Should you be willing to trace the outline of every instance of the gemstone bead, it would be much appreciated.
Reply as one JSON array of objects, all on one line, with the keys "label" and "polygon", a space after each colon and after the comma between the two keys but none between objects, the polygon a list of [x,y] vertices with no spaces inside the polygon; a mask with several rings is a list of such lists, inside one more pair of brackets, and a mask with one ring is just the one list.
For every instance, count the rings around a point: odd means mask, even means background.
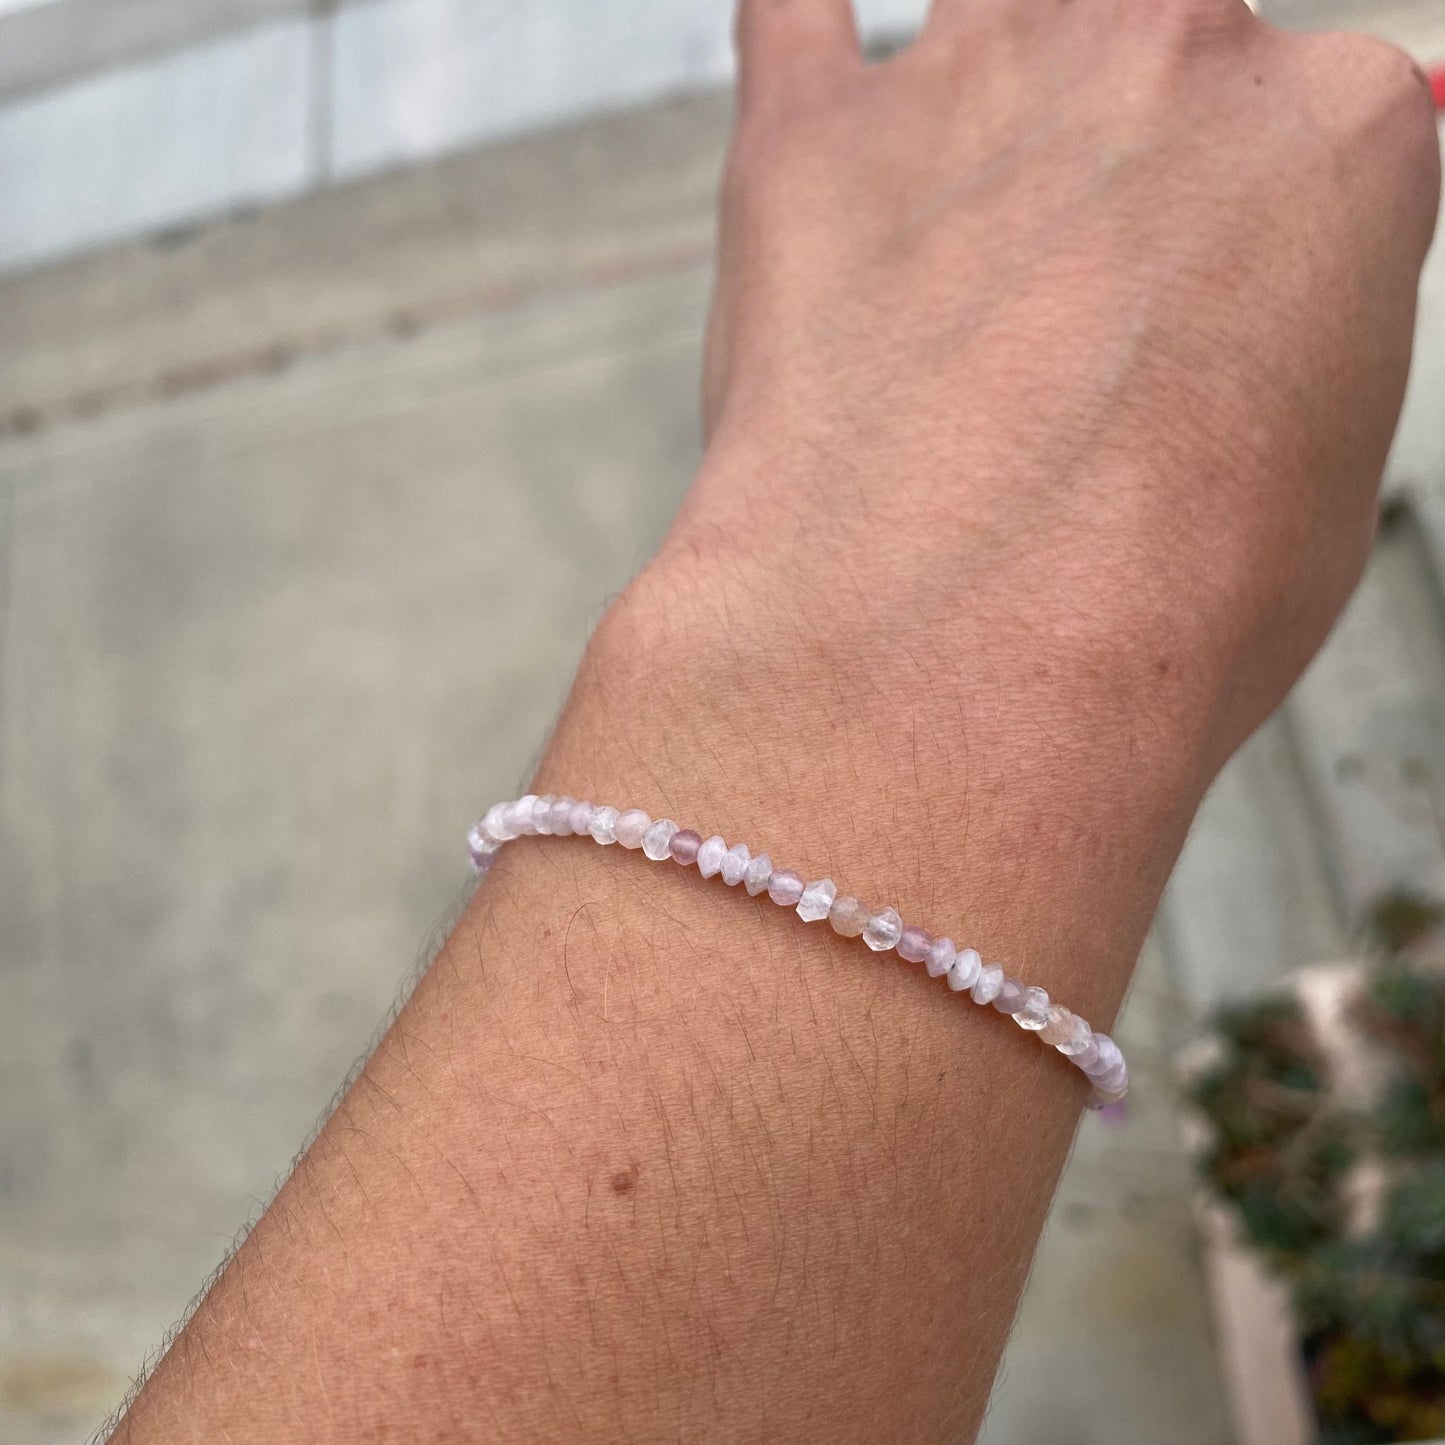
[{"label": "gemstone bead", "polygon": [[768,886],[768,894],[772,901],[780,906],[792,908],[800,901],[804,888],[804,882],[798,874],[791,870],[780,870],[771,874]]},{"label": "gemstone bead", "polygon": [[490,807],[482,820],[482,828],[497,843],[508,841],[518,836],[517,831],[510,824],[507,814],[507,804],[499,803]]},{"label": "gemstone bead", "polygon": [[723,881],[728,887],[734,887],[742,881],[748,864],[751,860],[750,850],[746,844],[738,843],[729,848],[721,860],[720,870]]},{"label": "gemstone bead", "polygon": [[796,908],[799,918],[806,922],[819,921],[828,917],[837,895],[836,885],[829,878],[810,882],[803,891]]},{"label": "gemstone bead", "polygon": [[835,932],[844,937],[857,937],[863,934],[869,920],[869,909],[857,898],[850,895],[844,895],[836,898],[829,910],[829,922]]},{"label": "gemstone bead", "polygon": [[600,844],[611,844],[616,842],[615,826],[619,818],[618,810],[609,804],[595,808],[590,824],[589,831],[594,840]]},{"label": "gemstone bead", "polygon": [[591,826],[596,809],[594,804],[589,801],[582,800],[574,803],[569,813],[569,822],[573,835],[584,836],[590,835]]},{"label": "gemstone bead", "polygon": [[902,922],[896,910],[890,907],[869,916],[863,933],[864,941],[871,950],[880,952],[890,950],[896,946],[902,935]]},{"label": "gemstone bead", "polygon": [[1080,1065],[1090,1077],[1096,1079],[1123,1062],[1122,1055],[1114,1041],[1106,1034],[1096,1032],[1093,1036],[1093,1041],[1097,1048],[1097,1055],[1089,1065]]},{"label": "gemstone bead", "polygon": [[693,829],[683,829],[672,835],[669,850],[672,858],[680,865],[686,867],[695,862],[702,843],[700,835]]},{"label": "gemstone bead", "polygon": [[1041,1041],[1056,1048],[1067,1055],[1076,1055],[1093,1036],[1086,1022],[1063,1007],[1055,1005],[1049,1009],[1047,1022],[1039,1032]]},{"label": "gemstone bead", "polygon": [[932,943],[932,936],[925,930],[916,926],[910,926],[903,929],[896,946],[899,956],[907,962],[919,963],[925,960]]},{"label": "gemstone bead", "polygon": [[670,855],[672,840],[679,830],[677,824],[668,819],[660,819],[651,823],[643,834],[642,847],[645,856],[654,861],[666,860]]},{"label": "gemstone bead", "polygon": [[699,850],[696,861],[699,872],[705,879],[714,876],[720,871],[722,859],[728,850],[725,841],[720,835],[713,835],[702,844]]},{"label": "gemstone bead", "polygon": [[508,807],[508,820],[518,835],[534,835],[536,831],[534,809],[538,800],[536,795],[529,794],[512,802]]},{"label": "gemstone bead", "polygon": [[955,946],[952,940],[947,937],[933,940],[924,961],[928,975],[933,978],[941,977],[949,971],[957,957]]},{"label": "gemstone bead", "polygon": [[549,831],[556,836],[569,836],[575,831],[572,827],[570,819],[576,800],[568,796],[562,796],[555,799],[550,809],[547,821]]},{"label": "gemstone bead", "polygon": [[977,978],[972,987],[972,996],[975,1002],[981,1004],[990,1003],[997,995],[1002,986],[1004,975],[1002,968],[991,964],[981,967]]},{"label": "gemstone bead", "polygon": [[753,858],[748,865],[744,874],[744,885],[749,896],[756,896],[767,889],[772,873],[772,860],[766,852]]},{"label": "gemstone bead", "polygon": [[1031,987],[1026,989],[1022,1004],[1014,1013],[1015,1020],[1021,1028],[1033,1032],[1037,1032],[1046,1026],[1051,1003],[1048,993],[1041,988]]},{"label": "gemstone bead", "polygon": [[999,991],[992,1002],[995,1009],[1001,1013],[1013,1015],[1023,1006],[1027,992],[1027,987],[1020,980],[1006,975],[1001,983]]},{"label": "gemstone bead", "polygon": [[620,814],[614,828],[617,842],[626,848],[635,850],[641,847],[644,834],[652,821],[649,815],[641,809],[633,808]]},{"label": "gemstone bead", "polygon": [[971,948],[966,948],[958,953],[947,975],[949,988],[960,993],[972,989],[978,980],[981,969],[982,960],[977,951]]},{"label": "gemstone bead", "polygon": [[1098,1046],[1093,1037],[1090,1030],[1088,1036],[1082,1047],[1070,1055],[1070,1062],[1087,1074],[1089,1070],[1097,1061],[1099,1054]]}]

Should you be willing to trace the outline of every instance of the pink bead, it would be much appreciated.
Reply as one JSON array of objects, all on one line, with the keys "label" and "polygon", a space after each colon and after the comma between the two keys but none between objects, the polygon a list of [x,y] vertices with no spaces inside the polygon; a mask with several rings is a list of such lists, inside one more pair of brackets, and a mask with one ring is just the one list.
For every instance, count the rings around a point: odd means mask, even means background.
[{"label": "pink bead", "polygon": [[773,902],[783,907],[795,907],[801,898],[805,885],[803,879],[793,870],[781,870],[771,874],[768,886],[768,893]]},{"label": "pink bead", "polygon": [[923,962],[926,958],[933,941],[931,935],[924,929],[914,926],[910,926],[903,929],[895,949],[902,959],[909,962]]},{"label": "pink bead", "polygon": [[670,856],[683,867],[694,864],[703,839],[694,829],[684,829],[673,835],[670,845]]},{"label": "pink bead", "polygon": [[615,822],[616,841],[624,847],[633,850],[641,848],[643,837],[652,820],[645,810],[634,808],[621,813]]},{"label": "pink bead", "polygon": [[863,933],[870,915],[870,910],[862,901],[851,895],[843,895],[836,898],[829,911],[829,922],[835,932],[844,937],[858,937]]}]

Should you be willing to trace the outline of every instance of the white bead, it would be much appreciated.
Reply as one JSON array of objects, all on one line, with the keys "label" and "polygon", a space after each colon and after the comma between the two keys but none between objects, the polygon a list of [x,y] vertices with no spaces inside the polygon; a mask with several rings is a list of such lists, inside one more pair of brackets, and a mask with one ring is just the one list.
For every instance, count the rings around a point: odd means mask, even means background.
[{"label": "white bead", "polygon": [[972,989],[972,998],[976,1003],[987,1004],[997,997],[1001,989],[1005,975],[1001,966],[989,964],[982,967]]},{"label": "white bead", "polygon": [[902,924],[900,916],[895,909],[888,907],[871,916],[864,930],[863,937],[868,947],[874,951],[887,951],[895,947],[902,934]]},{"label": "white bead", "polygon": [[643,834],[642,846],[645,856],[654,861],[662,861],[669,858],[672,837],[679,831],[678,825],[668,819],[661,819],[652,823]]},{"label": "white bead", "polygon": [[616,842],[615,826],[619,817],[618,811],[614,806],[606,805],[595,808],[589,827],[589,831],[594,840],[600,844],[611,844]]},{"label": "white bead", "polygon": [[617,842],[626,848],[633,850],[641,847],[644,834],[652,821],[649,815],[641,809],[631,808],[620,814],[615,825],[615,831]]},{"label": "white bead", "polygon": [[952,967],[957,956],[955,946],[950,938],[937,938],[931,944],[925,958],[925,967],[929,977],[936,978],[947,974]]},{"label": "white bead", "polygon": [[981,957],[977,951],[971,948],[966,948],[958,953],[948,972],[947,979],[949,988],[955,991],[966,991],[972,988],[978,979],[982,962]]},{"label": "white bead", "polygon": [[831,879],[822,879],[808,883],[795,909],[799,918],[806,922],[819,921],[827,918],[837,895],[837,888]]},{"label": "white bead", "polygon": [[764,853],[753,858],[748,865],[744,874],[744,885],[749,896],[756,896],[766,890],[770,881],[772,872],[772,862],[768,854]]},{"label": "white bead", "polygon": [[573,834],[579,836],[585,836],[590,834],[591,824],[596,810],[595,805],[588,801],[583,800],[574,803],[570,811],[568,820]]},{"label": "white bead", "polygon": [[725,840],[720,835],[713,835],[700,846],[696,861],[696,865],[700,874],[705,878],[713,877],[720,871],[723,858],[727,851]]},{"label": "white bead", "polygon": [[574,831],[571,824],[571,813],[576,801],[568,796],[562,796],[555,799],[549,814],[549,831],[556,836],[570,836]]},{"label": "white bead", "polygon": [[545,836],[550,836],[552,832],[550,824],[552,808],[556,801],[556,795],[543,795],[539,796],[533,806],[532,813],[533,828],[538,835]]},{"label": "white bead", "polygon": [[518,835],[534,835],[536,831],[533,810],[537,801],[537,796],[528,794],[512,802],[508,807],[508,821],[515,830]]},{"label": "white bead", "polygon": [[721,860],[720,869],[723,882],[732,888],[741,882],[751,858],[750,851],[746,844],[738,843],[729,848]]},{"label": "white bead", "polygon": [[489,808],[482,821],[482,827],[493,840],[499,843],[509,841],[518,836],[517,830],[511,826],[508,816],[506,803],[497,803]]}]

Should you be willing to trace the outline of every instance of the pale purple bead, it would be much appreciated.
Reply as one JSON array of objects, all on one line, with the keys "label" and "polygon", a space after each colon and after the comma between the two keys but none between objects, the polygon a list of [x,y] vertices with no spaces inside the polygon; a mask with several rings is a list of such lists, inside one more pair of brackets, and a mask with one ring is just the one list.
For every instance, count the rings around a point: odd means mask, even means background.
[{"label": "pale purple bead", "polygon": [[901,937],[903,930],[900,917],[895,909],[888,907],[870,916],[863,932],[864,941],[871,950],[879,952],[887,951],[895,947]]},{"label": "pale purple bead", "polygon": [[567,796],[562,796],[555,799],[549,813],[548,822],[548,829],[554,836],[570,836],[574,831],[570,819],[576,800]]},{"label": "pale purple bead", "polygon": [[766,852],[753,858],[746,868],[744,875],[744,885],[749,895],[756,896],[767,889],[772,875],[772,860]]},{"label": "pale purple bead", "polygon": [[537,834],[544,836],[552,836],[551,818],[553,808],[557,801],[556,795],[541,795],[535,803],[532,812],[534,828]]},{"label": "pale purple bead", "polygon": [[1099,1056],[1098,1046],[1090,1033],[1080,1049],[1070,1055],[1070,1061],[1082,1071],[1086,1073],[1095,1063]]},{"label": "pale purple bead", "polygon": [[781,870],[771,874],[768,886],[768,895],[774,903],[784,907],[794,908],[801,898],[804,890],[804,881],[797,873],[790,870]]},{"label": "pale purple bead", "polygon": [[626,848],[634,850],[641,847],[644,834],[653,821],[643,809],[631,808],[620,814],[614,828],[617,842]]},{"label": "pale purple bead", "polygon": [[474,873],[480,877],[489,872],[496,858],[496,850],[486,852],[470,851],[470,860]]},{"label": "pale purple bead", "polygon": [[999,992],[992,1001],[994,1008],[1001,1013],[1011,1015],[1017,1012],[1023,1005],[1027,991],[1026,986],[1019,980],[1010,976],[1005,976],[1000,986]]},{"label": "pale purple bead", "polygon": [[972,996],[975,1002],[981,1004],[990,1003],[997,995],[1003,983],[1004,973],[1000,966],[991,964],[982,966],[972,988]]},{"label": "pale purple bead", "polygon": [[645,856],[654,861],[661,861],[670,857],[672,840],[678,831],[678,825],[668,819],[660,819],[651,823],[643,835],[642,848]]},{"label": "pale purple bead", "polygon": [[919,963],[925,960],[933,941],[931,936],[925,929],[915,926],[908,926],[903,929],[899,937],[896,947],[899,957],[908,962]]},{"label": "pale purple bead", "polygon": [[699,872],[705,879],[714,876],[720,871],[722,860],[727,851],[725,840],[720,835],[713,835],[702,844],[699,850],[696,861]]},{"label": "pale purple bead", "polygon": [[1097,1078],[1124,1061],[1121,1052],[1111,1038],[1106,1034],[1096,1032],[1093,1037],[1098,1053],[1090,1065],[1080,1065],[1091,1078]]},{"label": "pale purple bead", "polygon": [[975,985],[980,975],[982,960],[977,951],[970,948],[959,951],[947,975],[948,986],[952,991],[961,992],[971,990]]},{"label": "pale purple bead", "polygon": [[933,940],[924,961],[928,975],[934,979],[946,975],[954,963],[957,955],[953,941],[946,937]]},{"label": "pale purple bead", "polygon": [[591,821],[589,830],[593,839],[600,844],[608,845],[616,842],[615,827],[619,817],[618,810],[609,804],[595,808]]},{"label": "pale purple bead", "polygon": [[519,835],[535,835],[536,829],[534,809],[538,800],[536,795],[529,794],[511,803],[508,809],[508,819]]},{"label": "pale purple bead", "polygon": [[734,887],[742,881],[748,864],[751,860],[750,851],[746,844],[738,843],[729,848],[721,860],[720,870],[723,882],[730,887]]},{"label": "pale purple bead", "polygon": [[669,847],[671,857],[681,866],[689,866],[695,862],[702,843],[700,835],[693,829],[683,829],[673,835]]},{"label": "pale purple bead", "polygon": [[474,871],[479,874],[486,872],[490,867],[495,856],[501,845],[491,837],[479,822],[468,831],[468,852]]},{"label": "pale purple bead", "polygon": [[572,834],[579,836],[586,836],[590,835],[591,824],[595,813],[595,806],[589,801],[582,800],[574,803],[569,814],[569,822]]}]

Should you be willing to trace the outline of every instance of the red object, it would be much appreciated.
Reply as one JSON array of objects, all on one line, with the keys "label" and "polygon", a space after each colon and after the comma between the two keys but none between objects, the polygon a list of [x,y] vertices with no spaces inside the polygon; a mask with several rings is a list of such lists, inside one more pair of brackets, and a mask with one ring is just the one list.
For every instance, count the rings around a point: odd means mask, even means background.
[{"label": "red object", "polygon": [[1437,110],[1445,110],[1445,65],[1438,65],[1430,68],[1427,73],[1433,99]]}]

